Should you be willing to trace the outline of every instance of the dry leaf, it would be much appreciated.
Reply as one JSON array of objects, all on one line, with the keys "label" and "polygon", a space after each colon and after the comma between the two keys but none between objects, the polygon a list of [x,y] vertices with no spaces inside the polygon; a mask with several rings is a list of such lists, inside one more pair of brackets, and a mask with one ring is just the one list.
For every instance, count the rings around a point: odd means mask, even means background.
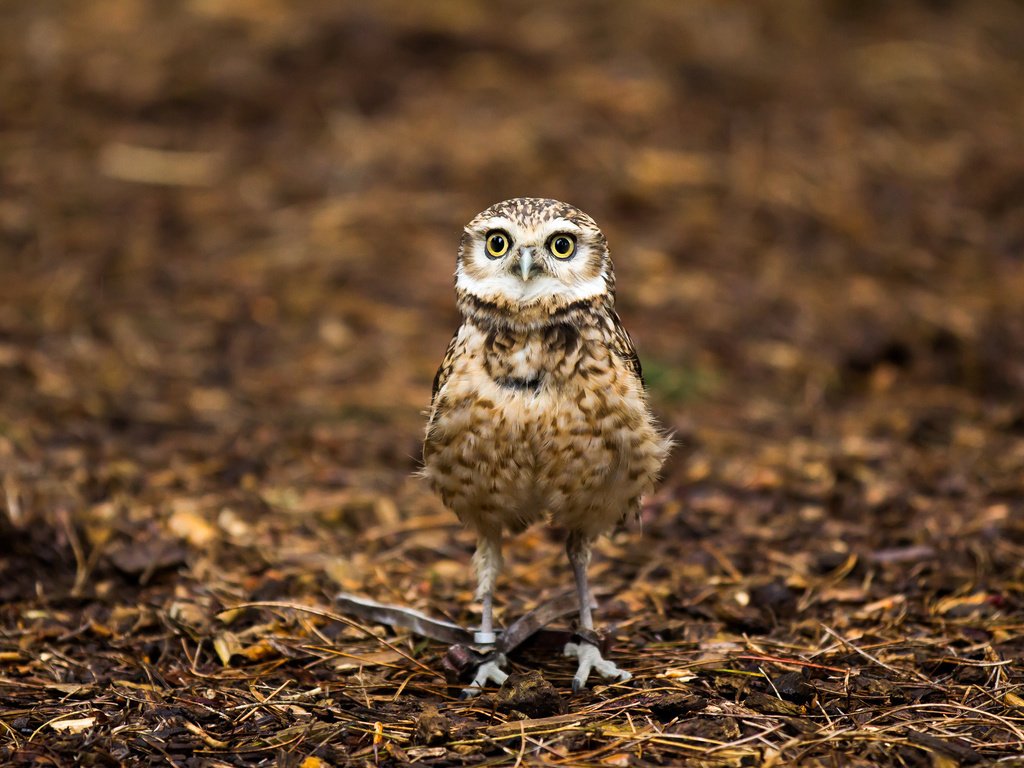
[{"label": "dry leaf", "polygon": [[80,733],[96,725],[97,719],[94,715],[89,717],[66,719],[55,721],[48,724],[54,731],[73,733]]},{"label": "dry leaf", "polygon": [[168,527],[172,534],[186,540],[191,545],[198,548],[204,548],[217,539],[219,534],[216,527],[212,524],[196,510],[189,508],[178,508],[172,514],[168,521]]},{"label": "dry leaf", "polygon": [[232,658],[242,653],[243,647],[237,636],[228,630],[217,635],[213,641],[214,650],[224,666],[230,666]]},{"label": "dry leaf", "polygon": [[1006,692],[1002,698],[1004,703],[1008,706],[1019,708],[1024,708],[1024,698],[1013,692]]}]

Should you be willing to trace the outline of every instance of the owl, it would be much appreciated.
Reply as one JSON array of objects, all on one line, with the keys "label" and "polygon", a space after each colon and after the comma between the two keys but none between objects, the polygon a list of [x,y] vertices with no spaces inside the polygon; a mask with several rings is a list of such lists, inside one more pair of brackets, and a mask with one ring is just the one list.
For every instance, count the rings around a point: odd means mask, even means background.
[{"label": "owl", "polygon": [[[649,411],[637,353],[614,308],[615,280],[606,239],[592,218],[572,205],[548,199],[520,198],[500,202],[477,215],[464,229],[457,257],[455,287],[462,323],[451,341],[434,381],[423,453],[423,474],[445,504],[478,536],[474,562],[483,617],[474,641],[483,646],[494,643],[493,593],[502,562],[502,537],[542,521],[566,532],[566,552],[574,574],[579,606],[578,641],[567,644],[565,654],[578,660],[573,692],[584,689],[592,670],[607,679],[624,681],[631,675],[601,655],[596,638],[587,572],[593,541],[627,516],[639,513],[641,498],[652,490],[671,443]],[[473,695],[488,683],[502,684],[504,658],[494,653],[478,668],[465,696]]]}]

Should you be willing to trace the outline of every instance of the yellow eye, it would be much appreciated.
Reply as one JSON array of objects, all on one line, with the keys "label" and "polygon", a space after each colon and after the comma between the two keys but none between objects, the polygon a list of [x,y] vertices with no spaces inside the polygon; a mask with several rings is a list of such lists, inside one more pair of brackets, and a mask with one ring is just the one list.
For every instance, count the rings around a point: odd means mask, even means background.
[{"label": "yellow eye", "polygon": [[555,235],[549,242],[548,247],[550,251],[556,258],[563,259],[567,259],[571,257],[575,251],[576,243],[575,239],[570,235]]},{"label": "yellow eye", "polygon": [[507,234],[501,231],[493,231],[487,234],[486,241],[486,248],[488,255],[492,258],[499,258],[507,253],[509,249],[511,241]]}]

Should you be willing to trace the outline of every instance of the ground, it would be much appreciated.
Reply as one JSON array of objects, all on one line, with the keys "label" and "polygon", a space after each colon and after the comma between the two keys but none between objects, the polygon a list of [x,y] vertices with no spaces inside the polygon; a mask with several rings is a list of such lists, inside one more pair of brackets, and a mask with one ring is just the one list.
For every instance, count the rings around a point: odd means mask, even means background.
[{"label": "ground", "polygon": [[[42,765],[674,765],[1024,765],[1024,27],[1021,2],[771,2],[361,3],[276,0],[41,0],[5,3],[0,50],[0,763]],[[600,544],[591,570],[612,655],[635,679],[571,695],[572,663],[535,644],[511,657],[516,686],[460,702],[443,680],[444,644],[337,615],[334,596],[342,590],[473,624],[472,539],[415,476],[431,380],[456,322],[451,277],[461,226],[490,203],[519,194],[567,199],[592,214],[608,235],[618,271],[619,310],[640,351],[655,412],[677,440],[662,483],[640,518]],[[506,624],[571,583],[558,532],[535,528],[510,543],[497,614]]]}]

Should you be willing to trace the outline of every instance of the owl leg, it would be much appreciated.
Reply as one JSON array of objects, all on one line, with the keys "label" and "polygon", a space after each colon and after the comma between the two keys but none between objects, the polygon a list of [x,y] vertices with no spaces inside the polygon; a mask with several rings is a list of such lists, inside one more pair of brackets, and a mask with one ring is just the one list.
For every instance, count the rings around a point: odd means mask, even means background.
[{"label": "owl leg", "polygon": [[592,670],[598,672],[603,678],[622,682],[630,679],[632,675],[627,671],[620,669],[612,662],[603,658],[597,644],[597,636],[594,630],[591,608],[591,596],[588,582],[587,569],[590,559],[592,540],[577,532],[571,532],[567,540],[566,551],[574,572],[579,605],[579,643],[568,642],[564,649],[564,654],[578,659],[578,668],[572,683],[573,692],[577,693],[584,688]]},{"label": "owl leg", "polygon": [[[493,646],[496,638],[493,626],[493,595],[496,579],[502,564],[500,533],[495,536],[481,536],[474,558],[478,584],[477,597],[482,603],[482,613],[480,630],[475,633],[474,641],[477,646]],[[467,698],[477,695],[489,681],[501,686],[508,674],[500,667],[506,662],[503,654],[495,652],[478,667],[472,683],[462,691],[462,697]]]}]

